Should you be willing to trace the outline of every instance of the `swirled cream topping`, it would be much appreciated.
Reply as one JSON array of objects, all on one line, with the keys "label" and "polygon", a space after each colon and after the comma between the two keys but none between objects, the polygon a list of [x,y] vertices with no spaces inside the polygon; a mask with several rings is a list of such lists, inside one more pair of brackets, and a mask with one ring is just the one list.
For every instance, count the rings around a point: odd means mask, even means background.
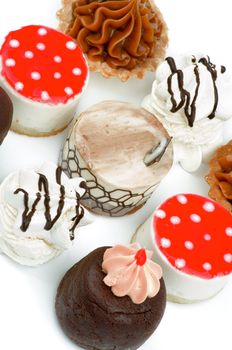
[{"label": "swirled cream topping", "polygon": [[[211,62],[209,57],[201,55],[196,56],[192,55],[184,56],[168,57],[158,68],[150,97],[150,108],[166,121],[170,125],[170,129],[174,125],[181,125],[185,134],[187,127],[193,133],[204,118],[212,121],[215,119],[225,120],[230,118],[231,114],[231,101],[230,96],[232,85],[232,79],[231,75],[224,66],[217,66]],[[149,109],[149,106],[143,105]],[[173,133],[176,131],[173,128]]]},{"label": "swirled cream topping", "polygon": [[135,304],[143,303],[147,297],[150,298],[154,297],[160,291],[160,280],[162,276],[162,268],[151,260],[152,252],[139,247],[138,243],[135,243],[128,246],[118,245],[112,248],[107,249],[104,255],[102,267],[104,272],[108,275],[104,278],[104,283],[111,288],[114,295],[121,297],[128,295]]},{"label": "swirled cream topping", "polygon": [[[165,61],[158,67],[156,74],[156,78],[153,84],[151,94],[144,99],[142,106],[159,118],[159,119],[173,138],[174,144],[178,146],[179,160],[184,168],[189,171],[195,170],[200,166],[202,159],[206,160],[222,142],[223,122],[231,117],[232,104],[231,100],[232,82],[232,77],[230,72],[223,66],[214,64],[208,56],[200,55],[182,55],[175,57],[167,57]],[[190,158],[192,158],[189,165]]]},{"label": "swirled cream topping", "polygon": [[123,68],[130,70],[136,66],[138,61],[142,61],[149,57],[153,57],[155,51],[159,46],[164,24],[160,16],[153,8],[148,0],[133,0],[103,1],[77,0],[73,5],[73,20],[69,27],[67,34],[75,38],[82,49],[88,56],[91,61],[105,61],[111,68]]},{"label": "swirled cream topping", "polygon": [[14,260],[22,264],[33,266],[44,263],[63,252],[66,249],[70,247],[75,237],[76,230],[78,225],[82,221],[84,214],[84,210],[80,205],[80,200],[86,191],[85,182],[82,178],[69,179],[55,164],[47,162],[36,171],[32,170],[21,170],[11,174],[4,180],[0,187],[0,248],[3,252]]}]

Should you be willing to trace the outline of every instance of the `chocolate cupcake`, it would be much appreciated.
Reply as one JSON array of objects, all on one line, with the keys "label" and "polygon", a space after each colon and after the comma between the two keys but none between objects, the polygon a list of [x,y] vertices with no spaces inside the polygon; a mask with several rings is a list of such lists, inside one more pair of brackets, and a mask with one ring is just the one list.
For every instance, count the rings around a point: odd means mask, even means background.
[{"label": "chocolate cupcake", "polygon": [[133,350],[139,348],[153,333],[162,319],[166,303],[166,293],[161,267],[150,260],[152,253],[143,249],[139,249],[138,244],[132,244],[128,247],[118,245],[112,248],[102,247],[95,250],[72,267],[65,275],[59,286],[56,298],[56,313],[61,326],[68,337],[81,347],[88,350],[124,350],[128,349]]},{"label": "chocolate cupcake", "polygon": [[0,89],[0,143],[1,145],[8,132],[10,128],[12,120],[13,112],[13,105],[10,98],[9,97],[5,91],[1,88]]}]

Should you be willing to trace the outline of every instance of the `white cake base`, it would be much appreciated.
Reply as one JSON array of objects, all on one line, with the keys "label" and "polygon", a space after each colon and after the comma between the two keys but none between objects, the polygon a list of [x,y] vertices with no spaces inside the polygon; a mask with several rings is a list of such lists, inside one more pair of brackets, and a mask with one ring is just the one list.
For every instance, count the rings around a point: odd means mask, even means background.
[{"label": "white cake base", "polygon": [[166,286],[168,299],[170,301],[178,303],[193,303],[205,300],[210,298],[217,294],[224,287],[230,276],[217,277],[212,279],[205,279],[185,273],[173,267],[159,249],[156,242],[155,242],[152,224],[153,220],[153,216],[150,216],[145,223],[138,227],[137,231],[132,238],[132,242],[138,242],[141,246],[153,251],[153,260],[161,266],[163,270],[163,274]]}]

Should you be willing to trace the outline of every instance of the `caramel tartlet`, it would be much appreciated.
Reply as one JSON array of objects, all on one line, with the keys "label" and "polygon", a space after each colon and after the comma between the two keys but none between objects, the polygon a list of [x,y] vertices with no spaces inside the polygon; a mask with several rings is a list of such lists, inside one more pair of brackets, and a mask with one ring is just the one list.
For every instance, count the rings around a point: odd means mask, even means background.
[{"label": "caramel tartlet", "polygon": [[209,163],[210,171],[206,178],[207,183],[210,185],[209,196],[213,199],[218,202],[231,212],[232,212],[232,139],[230,142],[223,146],[218,149]]},{"label": "caramel tartlet", "polygon": [[117,76],[123,81],[128,80],[132,75],[142,79],[147,70],[154,71],[165,55],[165,51],[168,41],[166,24],[160,11],[152,1],[148,0],[124,0],[102,1],[80,0],[63,0],[63,7],[58,13],[58,17],[60,21],[60,29],[67,34],[74,38],[87,56],[90,70],[99,72],[106,78]]}]

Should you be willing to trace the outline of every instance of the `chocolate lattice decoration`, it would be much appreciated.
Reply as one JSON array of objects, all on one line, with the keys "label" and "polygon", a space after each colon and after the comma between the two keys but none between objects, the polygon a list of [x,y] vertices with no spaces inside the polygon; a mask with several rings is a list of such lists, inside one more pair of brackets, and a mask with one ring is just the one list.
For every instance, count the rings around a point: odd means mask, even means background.
[{"label": "chocolate lattice decoration", "polygon": [[152,186],[142,193],[133,193],[129,190],[120,189],[116,189],[112,191],[107,191],[98,181],[95,175],[86,167],[81,167],[77,154],[77,150],[70,145],[70,136],[66,142],[64,149],[67,147],[65,159],[64,158],[64,151],[61,152],[60,163],[62,169],[68,177],[73,178],[76,176],[81,176],[86,180],[87,188],[86,194],[82,197],[81,202],[87,209],[97,214],[102,214],[108,216],[123,216],[140,208],[150,197],[155,186]]}]

